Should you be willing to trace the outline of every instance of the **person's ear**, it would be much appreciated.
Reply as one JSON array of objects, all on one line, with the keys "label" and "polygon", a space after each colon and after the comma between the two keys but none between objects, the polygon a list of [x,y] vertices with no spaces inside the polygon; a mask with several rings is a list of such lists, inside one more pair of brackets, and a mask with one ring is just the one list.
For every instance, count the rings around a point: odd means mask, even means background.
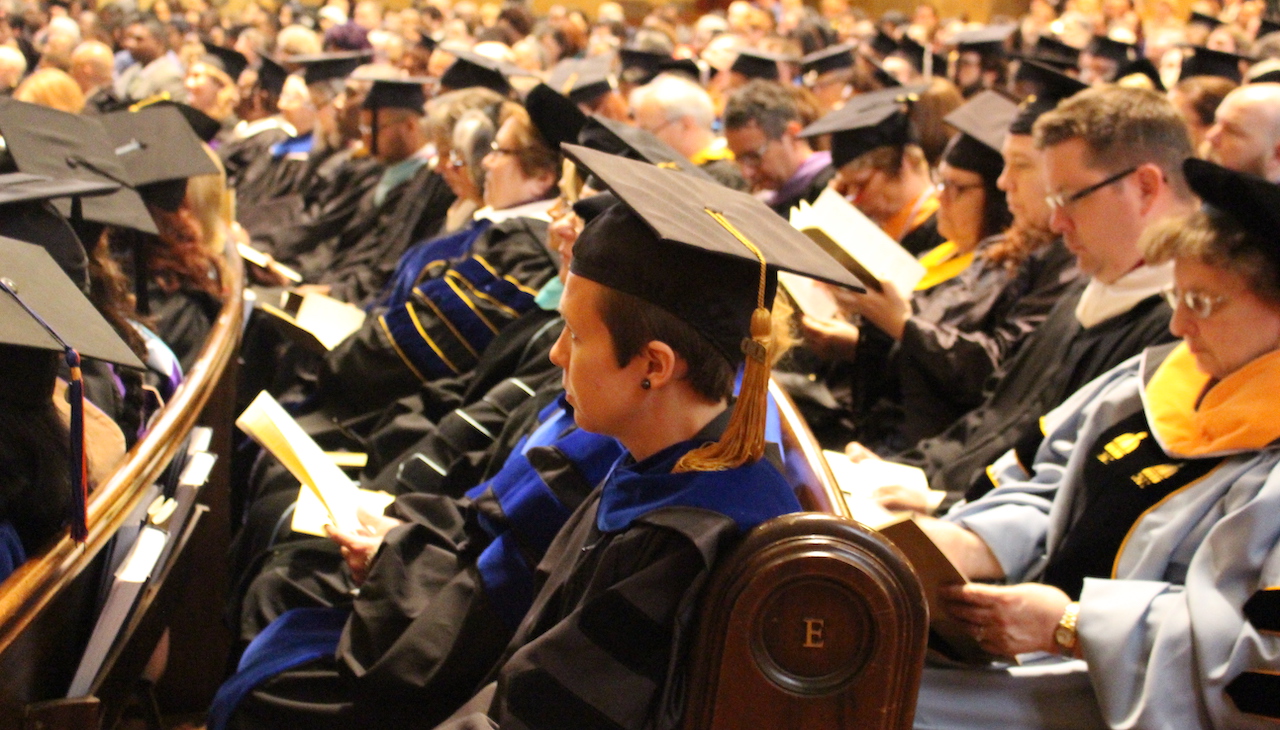
[{"label": "person's ear", "polygon": [[785,135],[795,138],[803,129],[803,125],[797,120],[791,120],[785,125],[784,135]]},{"label": "person's ear", "polygon": [[646,344],[642,349],[639,356],[646,360],[644,378],[650,383],[652,388],[657,389],[683,376],[683,361],[668,344],[657,340],[653,340]]},{"label": "person's ear", "polygon": [[1159,166],[1153,163],[1147,163],[1138,167],[1134,175],[1141,198],[1141,209],[1144,214],[1148,212],[1163,188],[1168,184],[1164,173]]}]

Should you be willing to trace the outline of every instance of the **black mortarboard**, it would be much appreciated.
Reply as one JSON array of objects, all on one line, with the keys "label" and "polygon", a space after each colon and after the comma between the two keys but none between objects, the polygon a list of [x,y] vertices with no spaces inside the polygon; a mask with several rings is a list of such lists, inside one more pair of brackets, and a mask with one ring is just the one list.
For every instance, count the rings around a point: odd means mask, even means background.
[{"label": "black mortarboard", "polygon": [[205,48],[207,55],[212,57],[227,75],[234,81],[238,80],[240,75],[248,65],[248,61],[244,55],[235,50],[211,44],[207,44]]},{"label": "black mortarboard", "polygon": [[1260,63],[1255,69],[1251,69],[1251,73],[1257,73],[1249,77],[1246,83],[1275,83],[1280,82],[1280,68],[1276,68],[1269,63],[1270,70],[1262,70],[1267,67]]},{"label": "black mortarboard", "polygon": [[670,54],[639,49],[624,48],[619,51],[620,70],[622,80],[630,84],[643,85],[648,83],[663,70],[663,65],[673,60]]},{"label": "black mortarboard", "polygon": [[191,176],[217,174],[219,170],[181,113],[174,107],[152,105],[135,112],[127,111],[117,112],[99,117],[108,134],[118,158],[126,171],[129,180],[147,202],[169,211],[177,210],[185,194],[187,179]]},{"label": "black mortarboard", "polygon": [[[753,245],[773,273],[780,268],[858,290],[858,281],[810,240],[756,198],[709,181],[575,145],[566,145],[565,152],[599,179],[622,201],[592,222],[576,242],[571,272],[663,307],[702,333],[734,363],[742,359],[740,344],[750,333],[751,314],[759,305],[762,261],[743,239]],[[762,306],[771,306],[773,282]]]},{"label": "black mortarboard", "polygon": [[864,61],[872,67],[872,73],[876,81],[884,88],[902,87],[902,85],[900,81],[886,70],[882,62],[876,59],[873,55],[861,54]]},{"label": "black mortarboard", "polygon": [[[895,54],[907,60],[918,73],[925,73],[926,48],[911,38],[905,36],[900,40],[898,48]],[[947,62],[945,57],[936,53],[928,53],[932,60],[932,65],[929,71],[931,75],[944,77],[947,73]]]},{"label": "black mortarboard", "polygon": [[307,85],[335,79],[345,78],[372,58],[372,50],[361,51],[337,52],[294,56],[289,59],[291,63],[300,64],[303,68],[303,78]]},{"label": "black mortarboard", "polygon": [[915,101],[924,85],[913,85],[909,87],[888,88],[856,96],[843,107],[827,114],[801,131],[800,137],[809,137],[831,133],[831,154],[833,167],[838,168],[874,149],[885,146],[901,147],[918,141],[917,132],[904,105]]},{"label": "black mortarboard", "polygon": [[1251,62],[1249,58],[1239,55],[1211,49],[1206,47],[1192,47],[1193,55],[1189,56],[1184,56],[1179,79],[1200,76],[1214,76],[1228,79],[1236,83],[1240,83],[1242,77],[1240,67],[1241,62]]},{"label": "black mortarboard", "polygon": [[697,62],[689,58],[672,58],[663,61],[659,65],[659,69],[661,73],[681,74],[700,84],[702,71]]},{"label": "black mortarboard", "polygon": [[[105,129],[96,119],[4,98],[0,100],[0,135],[19,172],[45,176],[58,180],[75,179],[93,182],[112,182],[122,186],[115,192],[85,199],[77,206],[83,219],[102,224],[119,226],[155,234],[157,229],[139,194],[129,186],[128,176],[118,160]],[[60,214],[75,221],[73,201],[59,200],[54,203]]]},{"label": "black mortarboard", "polygon": [[71,179],[60,180],[22,173],[0,174],[0,236],[40,245],[46,249],[69,278],[84,291],[89,291],[88,262],[84,247],[69,223],[59,214],[49,201],[58,198],[74,198],[106,194],[119,189],[119,185],[112,182],[93,182]]},{"label": "black mortarboard", "polygon": [[599,115],[593,115],[587,119],[578,136],[578,144],[594,150],[625,157],[670,169],[676,169],[708,181],[715,181],[711,176],[673,148],[651,133],[637,127]]},{"label": "black mortarboard", "polygon": [[1123,65],[1136,58],[1136,47],[1131,44],[1119,41],[1103,35],[1095,35],[1088,46],[1087,50],[1090,54],[1111,60],[1118,65]]},{"label": "black mortarboard", "polygon": [[1197,24],[1205,26],[1212,30],[1224,24],[1224,22],[1215,17],[1204,14],[1197,11],[1191,11],[1187,24]]},{"label": "black mortarboard", "polygon": [[1122,80],[1129,76],[1140,75],[1150,80],[1154,90],[1164,93],[1166,89],[1156,66],[1146,56],[1140,56],[1137,60],[1121,66],[1116,73],[1117,82]]},{"label": "black mortarboard", "polygon": [[1006,41],[1017,28],[1017,24],[1003,24],[968,30],[955,34],[953,41],[958,51],[965,52],[975,52],[983,54],[998,54],[1004,51]]},{"label": "black mortarboard", "polygon": [[1018,70],[1018,79],[1030,82],[1036,87],[1036,91],[1023,100],[1009,128],[1011,134],[1027,135],[1031,133],[1032,125],[1042,115],[1052,110],[1063,100],[1087,88],[1086,84],[1074,78],[1061,73],[1047,65],[1030,60],[1024,60]]},{"label": "black mortarboard", "polygon": [[538,84],[528,94],[525,105],[534,126],[553,151],[559,151],[562,142],[577,142],[578,135],[588,119],[574,102],[545,84]]},{"label": "black mortarboard", "polygon": [[761,79],[775,81],[779,80],[780,74],[778,63],[783,57],[773,54],[747,48],[743,48],[739,53],[729,70],[742,75],[750,79]]},{"label": "black mortarboard", "polygon": [[589,104],[616,87],[616,83],[611,66],[611,59],[607,56],[599,56],[583,59],[567,58],[559,62],[550,72],[547,84],[556,91],[566,96],[576,104]]},{"label": "black mortarboard", "polygon": [[[187,104],[170,100],[161,100],[153,103],[157,106],[170,106],[177,109],[197,136],[205,143],[211,142],[222,129],[221,123],[203,112]],[[135,105],[129,109],[145,108]]]},{"label": "black mortarboard", "polygon": [[1023,60],[1033,60],[1055,68],[1059,70],[1074,69],[1078,64],[1080,50],[1048,35],[1041,35],[1029,52],[1010,54],[1010,57]]},{"label": "black mortarboard", "polygon": [[257,71],[258,75],[257,86],[274,96],[279,96],[283,89],[288,73],[284,67],[268,58],[261,57]]},{"label": "black mortarboard", "polygon": [[585,222],[590,222],[606,210],[619,202],[618,198],[610,192],[604,192],[582,198],[573,204],[574,213]]},{"label": "black mortarboard", "polygon": [[1280,21],[1270,18],[1262,18],[1256,33],[1256,38],[1260,39],[1264,36],[1274,32],[1280,32]]},{"label": "black mortarboard", "polygon": [[134,353],[58,265],[46,250],[40,246],[0,236],[0,276],[8,287],[66,343],[60,343],[47,329],[7,292],[0,292],[0,343],[62,352],[69,345],[81,355],[140,369],[144,367]]},{"label": "black mortarboard", "polygon": [[1002,146],[1010,123],[1018,112],[1018,106],[998,92],[988,90],[980,93],[944,117],[944,121],[961,132],[951,141],[942,159],[953,167],[976,172],[992,180],[998,177],[1003,167]]},{"label": "black mortarboard", "polygon": [[745,360],[741,387],[726,430],[720,441],[684,455],[675,470],[713,471],[736,467],[763,457],[772,331],[770,309],[777,286],[777,270],[783,269],[860,290],[857,280],[807,237],[751,195],[684,174],[573,145],[566,145],[565,152],[605,184],[621,201],[588,223],[576,241],[570,270],[574,275],[639,298],[683,320],[721,351],[731,365]]},{"label": "black mortarboard", "polygon": [[1189,186],[1200,198],[1205,208],[1228,216],[1266,246],[1261,251],[1280,271],[1280,247],[1276,243],[1280,230],[1280,187],[1260,177],[1236,171],[1196,158],[1188,158],[1183,164],[1183,171]]},{"label": "black mortarboard", "polygon": [[429,54],[435,51],[438,44],[436,40],[431,36],[429,34],[420,32],[417,43],[418,47],[424,50]]},{"label": "black mortarboard", "polygon": [[366,79],[372,81],[372,85],[362,104],[363,109],[373,110],[383,108],[395,108],[413,111],[421,115],[425,113],[426,96],[423,87],[431,79],[416,77],[377,77]]},{"label": "black mortarboard", "polygon": [[499,61],[468,50],[467,49],[444,49],[457,60],[441,75],[440,85],[446,89],[453,90],[475,87],[489,88],[504,96],[510,94],[511,88],[508,78],[510,67]]},{"label": "black mortarboard", "polygon": [[876,33],[869,43],[870,48],[877,54],[882,57],[888,56],[898,49],[898,41],[886,33],[882,30],[877,30]]},{"label": "black mortarboard", "polygon": [[854,44],[850,43],[845,43],[829,47],[804,56],[800,61],[801,73],[807,76],[811,74],[820,74],[845,68],[852,67],[854,62],[853,54]]}]

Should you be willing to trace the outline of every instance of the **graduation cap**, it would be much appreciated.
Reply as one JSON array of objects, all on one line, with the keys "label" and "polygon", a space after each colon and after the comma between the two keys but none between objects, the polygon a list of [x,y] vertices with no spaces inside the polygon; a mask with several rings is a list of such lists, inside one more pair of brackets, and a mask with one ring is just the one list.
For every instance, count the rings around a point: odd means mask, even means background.
[{"label": "graduation cap", "polygon": [[534,126],[553,151],[559,151],[561,143],[577,141],[579,133],[588,120],[575,102],[545,84],[538,84],[528,94],[525,105]]},{"label": "graduation cap", "polygon": [[1280,21],[1270,18],[1263,18],[1260,21],[1255,38],[1259,39],[1266,35],[1276,32],[1280,32]]},{"label": "graduation cap", "polygon": [[187,179],[193,176],[216,174],[220,171],[207,154],[203,145],[179,110],[173,107],[152,105],[135,112],[127,111],[117,112],[99,117],[114,146],[115,154],[122,164],[130,181],[146,201],[168,211],[178,210],[185,194]]},{"label": "graduation cap", "polygon": [[1280,247],[1275,243],[1280,232],[1280,187],[1260,177],[1232,170],[1201,159],[1189,158],[1183,164],[1183,171],[1189,186],[1200,198],[1205,209],[1222,213],[1230,217],[1263,245],[1261,251],[1280,273]]},{"label": "graduation cap", "polygon": [[1104,35],[1095,35],[1087,48],[1088,52],[1092,55],[1108,59],[1121,66],[1136,58],[1136,49],[1134,45],[1116,40]]},{"label": "graduation cap", "polygon": [[853,52],[854,44],[850,43],[845,43],[832,46],[801,57],[800,64],[801,73],[808,78],[810,74],[817,75],[846,68],[852,67],[854,62]]},{"label": "graduation cap", "polygon": [[1184,56],[1179,79],[1200,76],[1213,76],[1225,78],[1238,84],[1242,77],[1240,69],[1241,62],[1250,63],[1252,59],[1240,55],[1197,46],[1191,48],[1193,55],[1189,56]]},{"label": "graduation cap", "polygon": [[433,52],[438,45],[437,41],[427,33],[419,33],[417,44],[418,47],[424,50],[429,54]]},{"label": "graduation cap", "polygon": [[583,59],[567,58],[561,61],[551,70],[547,83],[552,89],[566,96],[576,104],[589,104],[616,87],[616,81],[612,72],[611,59],[605,55]]},{"label": "graduation cap", "polygon": [[861,291],[855,278],[807,237],[751,195],[669,170],[573,145],[565,145],[566,154],[597,176],[621,201],[588,223],[575,243],[572,273],[656,305],[696,329],[734,365],[747,358],[739,397],[721,442],[690,452],[676,467],[676,471],[726,469],[759,459],[763,455],[769,344],[772,340],[770,314],[778,270],[787,270]]},{"label": "graduation cap", "polygon": [[1009,54],[1011,58],[1023,60],[1032,60],[1062,70],[1077,68],[1080,50],[1048,35],[1040,35],[1030,52]]},{"label": "graduation cap", "polygon": [[1017,28],[1017,24],[1003,24],[963,31],[954,35],[953,40],[957,50],[961,52],[975,52],[986,55],[991,55],[1003,53],[1005,49],[1005,43]]},{"label": "graduation cap", "polygon": [[1215,17],[1196,11],[1192,11],[1187,22],[1189,26],[1193,24],[1204,26],[1212,30],[1224,25],[1223,21]]},{"label": "graduation cap", "polygon": [[578,144],[591,149],[648,163],[660,167],[678,170],[707,181],[715,182],[714,178],[666,143],[651,133],[638,127],[599,115],[593,115],[587,118],[578,135]]},{"label": "graduation cap", "polygon": [[1027,60],[1022,63],[1018,73],[1018,79],[1030,82],[1036,87],[1036,92],[1024,99],[1008,129],[1011,134],[1027,135],[1031,133],[1033,123],[1043,114],[1054,109],[1062,101],[1087,88],[1086,84],[1075,78],[1066,75],[1049,66],[1035,61]]},{"label": "graduation cap", "polygon": [[1260,62],[1251,67],[1246,77],[1246,83],[1273,83],[1280,82],[1280,60],[1274,59],[1269,59]]},{"label": "graduation cap", "polygon": [[1155,65],[1143,55],[1136,60],[1120,67],[1116,74],[1116,81],[1119,83],[1132,76],[1141,76],[1149,79],[1155,91],[1166,92],[1165,86]]},{"label": "graduation cap", "polygon": [[83,380],[81,374],[81,357],[86,356],[140,369],[144,366],[109,324],[42,247],[6,238],[0,238],[0,343],[63,353],[71,376],[68,392],[71,408],[69,429],[70,442],[72,506],[71,535],[79,543],[87,538],[87,466],[84,448]]},{"label": "graduation cap", "polygon": [[211,142],[222,129],[222,123],[192,106],[165,98],[146,104],[141,102],[127,108],[131,111],[136,111],[151,106],[172,107],[180,113],[199,139],[206,143]]},{"label": "graduation cap", "polygon": [[702,69],[698,66],[697,62],[690,58],[670,58],[660,63],[659,66],[660,73],[680,74],[685,76],[696,82],[701,83]]},{"label": "graduation cap", "polygon": [[0,97],[0,135],[19,172],[45,176],[58,180],[70,179],[100,183],[108,182],[122,186],[113,193],[87,198],[78,203],[68,200],[59,200],[54,203],[60,214],[76,223],[78,218],[106,225],[113,225],[155,234],[157,229],[139,194],[131,188],[128,176],[118,159],[105,129],[97,119]]},{"label": "graduation cap", "polygon": [[373,112],[370,125],[371,153],[376,155],[379,132],[379,122],[377,110],[384,108],[395,108],[408,110],[422,116],[425,112],[426,96],[422,86],[431,79],[416,77],[373,77],[365,79],[373,82],[362,104],[362,108]]},{"label": "graduation cap", "polygon": [[[926,49],[912,38],[904,36],[899,43],[899,47],[894,54],[907,60],[918,73],[925,74]],[[929,75],[945,76],[947,72],[947,59],[940,54],[929,52],[932,64],[929,70]]]},{"label": "graduation cap", "polygon": [[988,90],[980,93],[944,117],[944,121],[961,132],[952,139],[943,155],[943,160],[951,166],[977,173],[991,180],[999,176],[1004,164],[1001,149],[1010,124],[1019,111],[1017,105],[998,92]]},{"label": "graduation cap", "polygon": [[780,73],[778,63],[786,58],[775,54],[744,48],[739,53],[729,70],[751,79],[761,79],[775,81],[780,80]]},{"label": "graduation cap", "polygon": [[238,80],[243,71],[248,67],[248,60],[244,55],[232,49],[211,44],[205,46],[206,54],[234,81]]},{"label": "graduation cap", "polygon": [[664,65],[674,60],[669,54],[660,52],[631,48],[624,48],[619,50],[619,58],[622,80],[630,84],[641,85],[647,84],[663,70]]},{"label": "graduation cap", "polygon": [[869,41],[869,47],[882,58],[888,56],[898,49],[899,45],[898,41],[881,29],[877,29],[875,36]]},{"label": "graduation cap", "polygon": [[885,88],[901,87],[902,85],[900,81],[886,70],[883,64],[871,55],[861,54],[862,59],[872,67],[873,76],[880,85]]},{"label": "graduation cap", "polygon": [[918,134],[909,116],[907,105],[915,101],[927,85],[917,84],[913,86],[883,89],[854,97],[843,107],[827,114],[800,132],[800,137],[811,137],[823,134],[831,134],[831,154],[833,167],[839,168],[873,149],[885,146],[901,147],[918,141]]},{"label": "graduation cap", "polygon": [[610,192],[604,192],[582,198],[573,204],[573,212],[586,223],[591,221],[620,200]]},{"label": "graduation cap", "polygon": [[289,74],[281,65],[264,56],[260,60],[258,68],[258,87],[266,91],[273,96],[279,96]]},{"label": "graduation cap", "polygon": [[371,50],[355,51],[300,55],[291,57],[290,62],[302,65],[304,82],[309,85],[335,79],[341,79],[347,77],[359,67],[372,59],[373,54]]},{"label": "graduation cap", "polygon": [[48,201],[59,198],[77,198],[106,194],[119,189],[119,185],[112,182],[95,182],[72,179],[60,180],[22,173],[0,174],[0,236],[40,245],[46,249],[67,276],[84,291],[88,291],[89,282],[87,258],[84,247],[67,220],[60,215]]},{"label": "graduation cap", "polygon": [[447,52],[455,57],[455,61],[440,77],[440,86],[453,90],[475,87],[489,88],[504,96],[510,94],[511,88],[508,78],[512,73],[511,67],[499,61],[465,49],[447,49]]}]

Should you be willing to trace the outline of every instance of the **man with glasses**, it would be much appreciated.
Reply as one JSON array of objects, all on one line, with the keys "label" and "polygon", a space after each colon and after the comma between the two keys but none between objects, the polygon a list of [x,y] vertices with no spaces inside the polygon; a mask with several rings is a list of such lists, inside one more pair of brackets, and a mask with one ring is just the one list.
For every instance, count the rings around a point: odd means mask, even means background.
[{"label": "man with glasses", "polygon": [[1173,280],[1170,266],[1146,267],[1137,244],[1144,230],[1158,219],[1190,211],[1196,203],[1182,176],[1181,161],[1192,154],[1189,137],[1175,109],[1163,96],[1147,90],[1101,87],[1080,92],[1034,122],[1034,144],[1043,154],[1050,226],[1077,258],[1080,269],[1090,277],[1083,287],[1077,285],[1059,300],[1046,319],[991,382],[985,402],[941,433],[892,458],[925,468],[932,488],[949,492],[943,507],[961,498],[974,499],[992,488],[988,465],[1011,458],[1029,465],[1041,440],[1038,419],[1086,383],[1147,346],[1169,340],[1168,323],[1172,313],[1159,294]]},{"label": "man with glasses", "polygon": [[813,202],[835,174],[829,152],[815,152],[807,140],[797,136],[804,126],[794,92],[775,81],[755,80],[740,88],[730,97],[724,112],[725,137],[745,178],[754,191],[767,190],[765,202],[785,218],[801,200]]},{"label": "man with glasses", "polygon": [[715,110],[710,95],[693,81],[674,74],[662,74],[649,83],[634,90],[630,97],[631,114],[637,126],[662,140],[721,183],[736,190],[747,190],[747,183],[734,161],[725,139],[716,135],[712,128],[715,121]]}]

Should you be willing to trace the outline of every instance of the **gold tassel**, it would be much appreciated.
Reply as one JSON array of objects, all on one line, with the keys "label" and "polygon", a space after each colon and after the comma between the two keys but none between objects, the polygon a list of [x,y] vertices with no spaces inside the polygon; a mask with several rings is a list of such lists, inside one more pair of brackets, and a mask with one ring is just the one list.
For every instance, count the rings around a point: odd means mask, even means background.
[{"label": "gold tassel", "polygon": [[718,442],[700,447],[684,455],[673,468],[673,473],[692,471],[719,471],[732,469],[758,460],[764,456],[768,382],[775,353],[772,316],[764,301],[767,277],[766,261],[757,247],[748,241],[722,214],[709,210],[705,211],[756,255],[761,264],[761,276],[757,299],[757,307],[752,314],[750,339],[744,339],[742,346],[746,357],[743,377],[737,401],[724,434]]}]

